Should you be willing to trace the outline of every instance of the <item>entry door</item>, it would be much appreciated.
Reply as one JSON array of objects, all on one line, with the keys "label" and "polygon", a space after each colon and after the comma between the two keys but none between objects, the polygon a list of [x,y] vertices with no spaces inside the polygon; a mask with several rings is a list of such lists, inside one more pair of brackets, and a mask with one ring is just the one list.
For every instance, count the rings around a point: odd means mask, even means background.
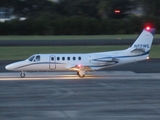
[{"label": "entry door", "polygon": [[49,69],[53,70],[56,69],[56,58],[53,54],[51,57],[50,55],[49,62]]}]

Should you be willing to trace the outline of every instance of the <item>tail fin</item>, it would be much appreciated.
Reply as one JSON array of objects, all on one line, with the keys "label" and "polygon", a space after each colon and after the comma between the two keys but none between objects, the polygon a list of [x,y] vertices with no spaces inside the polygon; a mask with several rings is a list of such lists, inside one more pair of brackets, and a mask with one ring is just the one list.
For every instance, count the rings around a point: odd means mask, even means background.
[{"label": "tail fin", "polygon": [[142,51],[146,53],[146,52],[149,53],[149,51],[150,51],[153,39],[154,38],[155,28],[151,28],[149,29],[143,29],[143,31],[142,32],[133,44],[129,49],[131,52],[134,51]]}]

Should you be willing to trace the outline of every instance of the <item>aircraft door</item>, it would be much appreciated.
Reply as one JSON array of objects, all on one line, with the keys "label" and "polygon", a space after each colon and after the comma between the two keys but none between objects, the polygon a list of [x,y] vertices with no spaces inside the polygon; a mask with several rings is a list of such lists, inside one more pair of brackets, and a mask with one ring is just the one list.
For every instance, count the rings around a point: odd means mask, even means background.
[{"label": "aircraft door", "polygon": [[56,62],[55,64],[56,60],[56,58],[53,54],[51,57],[50,55],[49,62],[49,69],[53,70],[56,69]]}]

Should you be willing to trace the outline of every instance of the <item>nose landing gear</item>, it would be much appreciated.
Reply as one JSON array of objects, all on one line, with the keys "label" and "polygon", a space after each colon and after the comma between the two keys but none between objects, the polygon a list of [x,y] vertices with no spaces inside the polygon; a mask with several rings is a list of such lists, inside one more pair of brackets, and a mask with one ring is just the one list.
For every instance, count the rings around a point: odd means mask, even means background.
[{"label": "nose landing gear", "polygon": [[20,74],[20,77],[23,78],[25,77],[25,72],[22,71]]}]

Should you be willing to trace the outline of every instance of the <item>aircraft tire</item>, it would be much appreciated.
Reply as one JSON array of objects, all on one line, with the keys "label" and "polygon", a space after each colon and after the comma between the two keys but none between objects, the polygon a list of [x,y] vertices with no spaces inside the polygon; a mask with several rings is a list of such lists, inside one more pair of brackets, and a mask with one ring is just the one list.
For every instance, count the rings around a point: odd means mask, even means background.
[{"label": "aircraft tire", "polygon": [[77,74],[80,78],[84,78],[85,76],[85,71],[83,69],[82,71],[78,71]]},{"label": "aircraft tire", "polygon": [[85,76],[85,74],[82,74],[78,73],[78,75],[80,78],[84,78]]},{"label": "aircraft tire", "polygon": [[25,77],[25,73],[21,72],[23,73],[20,73],[20,77],[23,78]]},{"label": "aircraft tire", "polygon": [[77,72],[78,77],[79,76],[79,72]]}]

